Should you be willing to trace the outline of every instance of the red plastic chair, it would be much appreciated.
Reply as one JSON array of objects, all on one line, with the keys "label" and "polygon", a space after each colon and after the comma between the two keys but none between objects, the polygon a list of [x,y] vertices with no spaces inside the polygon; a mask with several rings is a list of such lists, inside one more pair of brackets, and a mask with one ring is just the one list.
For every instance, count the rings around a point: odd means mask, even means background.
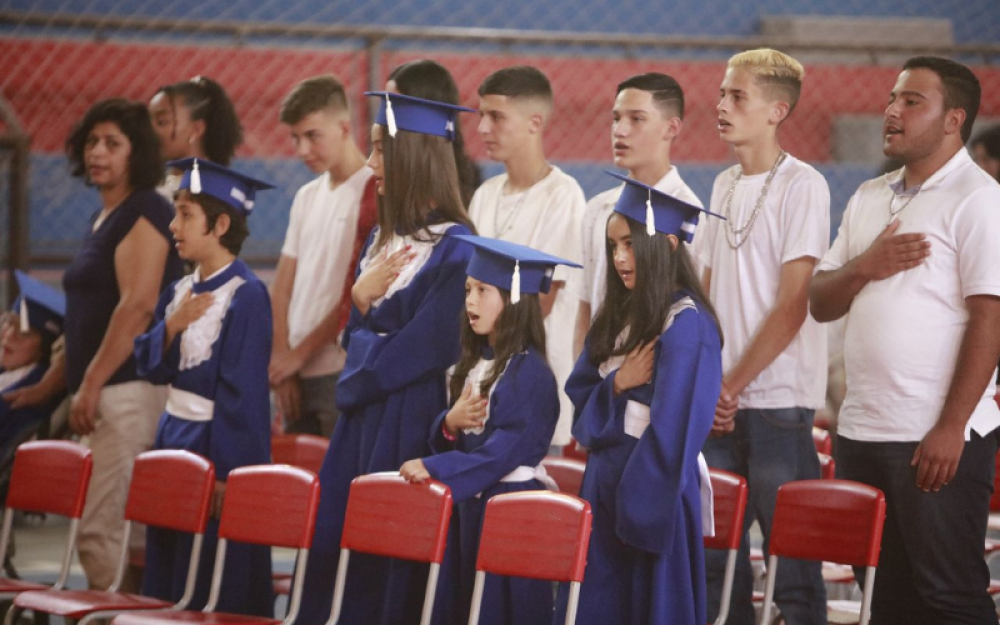
[{"label": "red plastic chair", "polygon": [[561,492],[578,496],[580,491],[586,464],[578,460],[561,456],[546,456],[541,462],[547,473],[555,482]]},{"label": "red plastic chair", "polygon": [[[318,475],[325,457],[329,444],[329,440],[320,436],[305,434],[283,434],[272,436],[271,443],[272,463],[277,464],[285,464],[309,470]],[[272,576],[275,595],[290,595],[292,575],[288,573],[275,572]]]},{"label": "red plastic chair", "polygon": [[779,487],[770,539],[766,581],[761,623],[770,623],[772,604],[779,557],[833,562],[866,568],[859,623],[868,625],[875,572],[879,556],[885,513],[885,499],[881,490],[855,482],[835,479],[791,482]]},{"label": "red plastic chair", "polygon": [[170,611],[140,611],[121,614],[112,620],[112,625],[176,625],[180,624],[271,625],[278,623],[277,619],[219,612],[215,612],[220,596],[226,547],[229,541],[297,549],[296,582],[293,586],[288,610],[283,625],[290,625],[298,616],[309,548],[312,544],[319,493],[319,479],[310,471],[283,465],[262,465],[237,468],[229,473],[219,529],[219,538],[210,592],[205,608],[201,611],[182,610]]},{"label": "red plastic chair", "polygon": [[[80,620],[83,625],[96,618],[106,619],[126,611],[170,608],[176,610],[184,609],[193,598],[198,564],[202,547],[204,531],[208,520],[215,477],[214,467],[210,461],[194,453],[178,450],[158,450],[142,453],[136,458],[125,513],[126,526],[122,540],[122,552],[114,580],[109,590],[57,590],[26,592],[17,596],[6,618],[6,625],[15,621],[19,612],[26,609],[39,613],[51,614],[75,621]],[[129,563],[128,553],[129,537],[135,523],[165,528],[194,535],[184,594],[177,603],[147,596],[117,592]]]},{"label": "red plastic chair", "polygon": [[271,442],[272,463],[277,464],[285,464],[309,470],[318,475],[329,446],[329,440],[319,436],[307,434],[283,434],[272,437]]},{"label": "red plastic chair", "polygon": [[71,518],[65,551],[58,578],[52,586],[4,577],[0,577],[0,600],[8,600],[25,591],[60,589],[65,586],[74,553],[80,518],[83,512],[92,469],[91,451],[81,445],[66,441],[36,441],[22,444],[16,449],[0,539],[0,562],[5,562],[15,510],[61,515]]},{"label": "red plastic chair", "polygon": [[828,480],[835,479],[836,465],[834,458],[828,454],[822,453],[818,453],[821,470],[821,479],[826,479]]},{"label": "red plastic chair", "polygon": [[575,440],[571,440],[571,442],[562,448],[562,453],[564,457],[574,459],[586,463],[588,458],[588,453],[587,449],[583,447]]},{"label": "red plastic chair", "polygon": [[730,607],[738,552],[741,544],[748,493],[747,481],[741,476],[710,467],[709,471],[713,493],[714,513],[714,537],[704,537],[704,545],[706,549],[726,550],[728,554],[718,615],[713,625],[723,625],[727,620]]},{"label": "red plastic chair", "polygon": [[592,521],[590,503],[574,496],[546,491],[523,491],[495,496],[487,502],[481,534],[469,625],[478,625],[486,574],[524,577],[569,583],[569,595],[565,623],[569,625],[575,623],[580,587],[584,574]]},{"label": "red plastic chair", "polygon": [[812,435],[815,447],[817,452],[828,456],[832,456],[832,437],[828,431],[817,427],[812,427]]},{"label": "red plastic chair", "polygon": [[352,480],[341,539],[341,549],[331,613],[327,625],[336,625],[342,608],[349,558],[352,551],[430,564],[420,625],[428,625],[431,620],[439,572],[446,546],[452,506],[451,489],[439,482],[430,479],[420,484],[411,484],[394,471],[360,476]]}]

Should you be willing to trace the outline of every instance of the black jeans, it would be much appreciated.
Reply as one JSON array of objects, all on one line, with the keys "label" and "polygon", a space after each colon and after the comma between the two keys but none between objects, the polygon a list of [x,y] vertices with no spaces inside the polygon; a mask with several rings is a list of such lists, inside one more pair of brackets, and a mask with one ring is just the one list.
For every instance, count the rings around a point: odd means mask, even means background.
[{"label": "black jeans", "polygon": [[[998,441],[998,430],[981,437],[974,432],[966,445],[955,477],[938,492],[926,493],[916,487],[916,467],[910,466],[917,442],[860,442],[838,436],[836,477],[869,484],[885,492],[887,512],[879,562],[875,578],[871,625],[907,624],[997,624],[994,604],[987,592],[990,575],[983,556]],[[863,584],[863,571],[857,570],[859,583]]]}]

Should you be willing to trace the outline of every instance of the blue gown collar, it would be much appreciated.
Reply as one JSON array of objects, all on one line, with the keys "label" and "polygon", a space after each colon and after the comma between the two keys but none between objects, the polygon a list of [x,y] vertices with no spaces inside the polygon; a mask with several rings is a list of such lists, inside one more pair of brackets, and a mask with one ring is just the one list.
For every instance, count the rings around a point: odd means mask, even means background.
[{"label": "blue gown collar", "polygon": [[236,259],[222,270],[217,272],[206,280],[194,281],[192,287],[192,292],[196,294],[213,291],[225,284],[233,277],[242,274],[244,264],[240,259]]}]

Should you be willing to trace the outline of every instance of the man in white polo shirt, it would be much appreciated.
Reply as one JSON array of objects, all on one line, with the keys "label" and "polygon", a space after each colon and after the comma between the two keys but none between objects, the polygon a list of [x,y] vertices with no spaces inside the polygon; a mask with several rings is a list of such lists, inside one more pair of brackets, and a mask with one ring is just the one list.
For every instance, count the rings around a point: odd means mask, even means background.
[{"label": "man in white polo shirt", "polygon": [[974,164],[964,147],[979,108],[980,86],[974,74],[963,65],[935,57],[916,57],[907,61],[890,96],[883,129],[885,154],[902,162],[904,168],[863,184],[851,199],[835,241],[810,285],[810,307],[817,320],[828,321],[847,315],[845,346],[847,394],[838,419],[837,477],[869,483],[886,493],[887,513],[873,603],[873,622],[884,624],[997,623],[994,604],[987,592],[990,576],[982,554],[993,479],[1000,411],[992,398],[1000,341],[1000,185]]}]

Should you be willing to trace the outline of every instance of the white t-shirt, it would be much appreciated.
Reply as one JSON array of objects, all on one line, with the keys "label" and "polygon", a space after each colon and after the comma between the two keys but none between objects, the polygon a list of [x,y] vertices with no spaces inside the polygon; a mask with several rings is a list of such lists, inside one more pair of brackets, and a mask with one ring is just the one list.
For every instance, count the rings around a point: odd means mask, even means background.
[{"label": "white t-shirt", "polygon": [[[888,223],[890,204],[901,224],[896,234],[924,232],[931,245],[929,257],[919,266],[868,284],[855,296],[846,319],[845,352],[847,394],[838,419],[838,434],[859,441],[919,441],[937,422],[952,380],[969,313],[964,299],[976,295],[1000,296],[1000,186],[974,163],[964,148],[919,187],[902,191],[903,169],[864,183],[849,202],[837,238],[817,270],[836,270],[869,248]],[[1000,425],[1000,411],[993,399],[995,374],[966,425],[966,439],[971,428],[983,436]]]},{"label": "white t-shirt", "polygon": [[[522,244],[577,263],[581,261],[580,240],[580,223],[585,205],[585,197],[578,183],[556,166],[547,176],[523,193],[502,196],[507,179],[506,172],[484,182],[476,192],[470,204],[469,213],[480,235]],[[552,278],[565,283],[558,293],[551,311],[545,321],[547,358],[558,383],[561,406],[560,417],[552,443],[560,446],[570,442],[573,407],[562,389],[574,364],[572,349],[574,325],[577,311],[580,269],[558,266]]]},{"label": "white t-shirt", "polygon": [[[341,300],[353,253],[362,196],[367,183],[373,172],[369,167],[363,167],[332,191],[328,171],[299,189],[293,201],[288,228],[281,254],[296,260],[296,270],[288,312],[289,345],[294,348],[312,331]],[[299,372],[302,377],[316,377],[337,373],[343,369],[345,354],[338,342],[332,342],[317,352]]]},{"label": "white t-shirt", "polygon": [[[578,293],[579,300],[591,304],[591,320],[595,316],[605,296],[607,263],[606,246],[606,224],[611,215],[623,189],[623,184],[594,196],[587,204],[582,218],[583,264],[583,276]],[[676,167],[673,167],[655,184],[653,188],[700,208],[704,205],[683,181]],[[708,218],[701,216],[700,221]]]},{"label": "white t-shirt", "polygon": [[[724,333],[723,366],[727,372],[738,362],[776,302],[782,264],[805,257],[822,258],[829,246],[830,224],[829,210],[830,200],[829,188],[823,176],[811,166],[789,155],[778,169],[759,213],[742,246],[735,250],[728,243],[726,230],[732,227],[743,227],[751,217],[769,172],[742,177],[737,184],[732,199],[729,222],[707,217],[700,220],[697,237],[706,237],[696,245],[702,267],[711,269],[710,299],[715,307]],[[827,341],[825,328],[809,316],[787,348],[746,387],[739,397],[739,408],[787,408],[796,407],[818,409],[824,406],[827,380]],[[719,174],[714,182],[710,211],[725,216],[727,197],[740,168],[737,164]]]}]

